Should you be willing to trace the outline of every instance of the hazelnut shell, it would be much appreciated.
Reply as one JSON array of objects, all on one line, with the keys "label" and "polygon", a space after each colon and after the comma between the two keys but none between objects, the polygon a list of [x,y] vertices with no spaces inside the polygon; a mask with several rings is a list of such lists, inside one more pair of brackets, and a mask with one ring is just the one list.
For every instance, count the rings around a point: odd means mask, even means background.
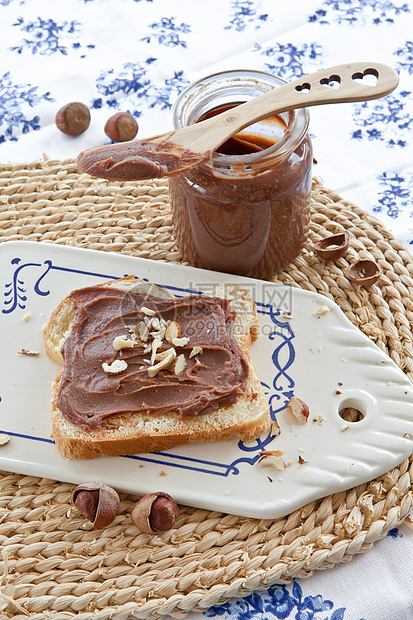
[{"label": "hazelnut shell", "polygon": [[350,280],[356,284],[367,286],[374,284],[378,281],[382,274],[382,270],[378,264],[371,260],[364,259],[356,262],[349,267],[347,271],[347,275]]},{"label": "hazelnut shell", "polygon": [[[131,519],[136,526],[145,533],[151,535],[168,530],[172,528],[179,514],[179,510],[175,502],[171,496],[163,492],[157,492],[143,496],[134,506],[131,513]],[[161,498],[164,498],[168,501],[163,505],[167,504],[169,509],[167,523],[163,522],[161,528],[156,528],[157,516],[153,510],[155,502]]]},{"label": "hazelnut shell", "polygon": [[88,107],[84,104],[80,102],[72,102],[62,107],[56,114],[55,123],[59,130],[68,135],[76,136],[84,132],[89,127],[90,121],[90,112]]},{"label": "hazelnut shell", "polygon": [[115,142],[122,142],[132,140],[136,135],[138,131],[138,124],[134,117],[128,113],[120,112],[109,118],[105,125],[104,131],[111,140]]},{"label": "hazelnut shell", "polygon": [[344,256],[348,249],[349,245],[349,233],[346,231],[341,233],[335,234],[324,238],[315,244],[314,252],[320,259],[327,260],[336,260]]},{"label": "hazelnut shell", "polygon": [[85,510],[81,510],[82,514],[91,522],[94,528],[102,528],[107,526],[114,520],[118,513],[120,504],[120,498],[116,491],[111,487],[103,483],[95,482],[90,482],[79,485],[72,491],[72,503],[80,509],[80,507],[75,503],[81,491],[89,491],[93,493],[98,492],[98,498],[95,512],[91,512],[88,508]]}]

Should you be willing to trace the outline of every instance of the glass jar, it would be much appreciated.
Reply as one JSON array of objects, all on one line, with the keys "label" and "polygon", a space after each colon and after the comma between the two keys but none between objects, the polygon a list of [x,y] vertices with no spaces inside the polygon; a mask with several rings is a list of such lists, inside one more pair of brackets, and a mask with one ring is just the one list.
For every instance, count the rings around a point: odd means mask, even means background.
[{"label": "glass jar", "polygon": [[[193,266],[264,279],[269,278],[292,262],[301,252],[308,236],[312,169],[312,149],[308,131],[309,115],[307,109],[299,109],[265,119],[239,132],[235,138],[236,146],[226,143],[205,163],[184,174],[170,178],[169,183],[174,232],[177,244],[184,258]],[[279,78],[259,71],[239,70],[214,74],[194,83],[181,93],[172,110],[174,129],[185,127],[226,108],[245,102],[285,83]]]}]

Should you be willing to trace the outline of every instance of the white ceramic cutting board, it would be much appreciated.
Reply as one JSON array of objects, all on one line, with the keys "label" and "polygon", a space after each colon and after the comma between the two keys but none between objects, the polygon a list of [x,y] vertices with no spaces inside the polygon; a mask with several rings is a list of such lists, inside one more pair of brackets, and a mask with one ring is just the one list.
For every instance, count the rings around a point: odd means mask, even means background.
[{"label": "white ceramic cutting board", "polygon": [[[115,254],[40,243],[18,241],[0,244],[0,283],[1,327],[0,350],[0,432],[11,435],[9,443],[0,447],[0,469],[69,482],[102,481],[121,491],[143,494],[155,491],[167,491],[180,503],[255,518],[276,518],[287,514],[315,499],[356,486],[390,470],[413,452],[413,386],[393,361],[350,323],[336,304],[321,295],[262,281]],[[246,288],[256,302],[259,315],[259,336],[252,349],[254,363],[267,395],[273,417],[282,429],[277,438],[266,435],[248,445],[236,441],[178,447],[164,452],[121,457],[98,457],[89,461],[67,459],[59,455],[50,436],[50,384],[60,367],[48,360],[43,349],[42,327],[55,307],[71,290],[131,274],[155,283],[180,296],[196,291],[212,295],[216,285],[237,284]],[[310,409],[309,422],[299,426],[284,407],[292,395],[306,402]],[[281,471],[257,465],[262,450],[282,450],[284,462],[292,464]],[[339,414],[347,407],[357,408],[364,417],[359,422],[346,422]],[[22,349],[41,353],[32,357],[19,354]]]}]

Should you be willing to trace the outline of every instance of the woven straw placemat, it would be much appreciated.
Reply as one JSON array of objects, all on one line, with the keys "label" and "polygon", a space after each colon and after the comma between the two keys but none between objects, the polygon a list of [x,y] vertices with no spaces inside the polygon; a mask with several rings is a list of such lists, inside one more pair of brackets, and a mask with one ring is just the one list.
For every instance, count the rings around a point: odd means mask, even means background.
[{"label": "woven straw placemat", "polygon": [[[412,506],[412,461],[408,459],[393,470],[371,482],[312,503],[279,520],[258,520],[181,506],[175,529],[154,538],[142,533],[133,524],[129,514],[137,497],[122,495],[120,513],[111,526],[95,531],[70,504],[71,484],[16,474],[0,473],[0,618],[69,620],[156,619],[168,614],[180,619],[190,610],[200,611],[228,600],[312,574],[315,569],[328,569],[368,549],[407,516]],[[173,239],[166,181],[111,183],[79,174],[74,161],[45,161],[0,167],[0,240],[32,240],[84,247],[176,262],[182,261]],[[314,180],[311,230],[307,247],[296,261],[275,278],[282,283],[320,293],[336,301],[350,320],[374,341],[413,381],[413,261],[409,254],[377,220]],[[322,262],[311,252],[315,242],[326,235],[346,229],[352,241],[346,257],[334,262]],[[352,284],[346,277],[346,267],[359,258],[372,258],[382,267],[383,275],[377,284],[367,288]]]}]

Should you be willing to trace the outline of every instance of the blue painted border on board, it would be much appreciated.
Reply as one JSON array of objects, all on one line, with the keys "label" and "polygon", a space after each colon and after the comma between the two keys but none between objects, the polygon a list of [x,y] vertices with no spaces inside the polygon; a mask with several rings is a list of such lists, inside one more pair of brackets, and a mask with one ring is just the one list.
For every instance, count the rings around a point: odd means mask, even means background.
[{"label": "blue painted border on board", "polygon": [[[277,413],[285,408],[286,403],[293,395],[294,381],[288,373],[295,359],[295,350],[293,344],[294,334],[288,321],[282,321],[283,311],[270,303],[256,302],[257,313],[267,315],[270,319],[272,328],[266,336],[275,344],[271,357],[275,372],[272,385],[262,384],[268,396],[272,420],[276,420]],[[245,445],[241,440],[238,444],[241,456],[229,463],[204,460],[168,452],[151,453],[142,455],[129,455],[120,457],[144,462],[148,462],[225,477],[239,474],[239,464],[253,465],[260,457],[260,452],[268,447],[273,440],[273,436],[269,434]],[[2,314],[9,315],[18,309],[26,309],[27,293],[26,286],[21,274],[23,270],[29,267],[39,268],[43,270],[33,286],[34,293],[41,296],[48,296],[51,292],[43,287],[46,277],[50,271],[58,271],[100,278],[104,280],[119,279],[119,277],[94,271],[82,270],[54,264],[49,258],[42,263],[30,262],[22,262],[22,258],[16,257],[11,260],[14,271],[10,281],[5,284]],[[23,434],[14,433],[7,430],[0,431],[19,438],[49,443],[55,443],[52,439]],[[163,284],[159,285],[177,294],[203,294],[200,291]],[[276,339],[281,339],[277,345]],[[148,281],[147,277],[142,279]]]}]

